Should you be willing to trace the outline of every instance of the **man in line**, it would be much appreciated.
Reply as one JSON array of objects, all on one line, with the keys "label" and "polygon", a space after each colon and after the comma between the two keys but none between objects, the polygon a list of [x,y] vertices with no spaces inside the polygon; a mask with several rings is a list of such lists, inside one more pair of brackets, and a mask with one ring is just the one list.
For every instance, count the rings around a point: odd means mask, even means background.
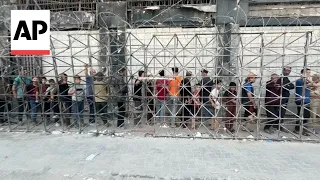
[{"label": "man in line", "polygon": [[85,64],[85,69],[87,98],[89,105],[89,109],[90,115],[89,120],[90,124],[92,124],[96,123],[96,118],[95,113],[99,115],[104,125],[109,126],[108,119],[108,106],[107,102],[108,98],[108,88],[106,84],[103,80],[104,80],[104,76],[102,72],[100,70],[97,74],[95,70],[91,68],[91,77],[89,74],[89,66]]},{"label": "man in line", "polygon": [[135,105],[135,107],[138,112],[136,114],[136,118],[134,120],[134,125],[141,125],[141,120],[144,118],[141,116],[143,113],[143,105],[142,101],[145,97],[146,94],[143,88],[143,80],[139,79],[140,78],[142,77],[145,77],[145,72],[143,71],[139,71],[138,74],[139,77],[137,80],[136,78],[134,85],[134,98],[133,98]]},{"label": "man in line", "polygon": [[247,123],[250,119],[251,122],[253,119],[254,116],[255,118],[257,111],[257,106],[255,100],[254,89],[252,84],[255,83],[257,77],[255,76],[257,75],[251,72],[250,72],[244,83],[241,94],[241,104],[242,104],[245,111],[244,112],[244,121],[242,130],[245,131],[249,130],[247,131],[253,132],[253,130],[246,127]]},{"label": "man in line", "polygon": [[[69,88],[68,82],[68,78],[67,74],[63,73],[61,74],[60,75],[60,80],[58,81],[59,101],[61,104],[61,108],[62,106],[61,112],[64,116],[63,119],[64,125],[68,126],[71,124],[70,119],[72,104],[71,96],[68,93],[70,86]],[[57,122],[56,126],[57,126],[61,125]]]},{"label": "man in line", "polygon": [[96,73],[96,71],[95,70],[91,68],[90,72],[90,76],[89,73],[89,65],[87,64],[85,64],[85,70],[84,70],[86,86],[86,92],[87,100],[89,107],[89,123],[90,125],[94,125],[95,121],[95,103],[94,98],[95,100],[94,93],[94,77],[93,77]]},{"label": "man in line", "polygon": [[[25,88],[27,84],[32,84],[32,78],[29,76],[27,76],[27,71],[28,70],[24,69],[19,73],[19,76],[14,79],[13,85],[12,87],[13,97],[17,99],[18,105],[18,117],[19,123],[22,123],[23,119],[23,115],[25,111],[26,113],[28,106],[29,108],[29,104],[26,100],[26,90]],[[29,117],[30,119],[30,115],[26,115]]]},{"label": "man in line", "polygon": [[[310,82],[311,73],[311,69],[306,68],[301,70],[301,78],[296,81],[296,95],[295,102],[297,106],[297,115],[303,119],[296,121],[296,124],[294,132],[294,133],[299,134],[302,129],[302,134],[302,135],[306,136],[310,136],[306,130],[305,129],[304,125],[307,124],[309,119],[311,115],[310,113],[311,109],[310,105],[311,101],[310,96],[310,87],[312,87],[312,82]],[[300,126],[303,128],[301,129],[300,130]]]},{"label": "man in line", "polygon": [[179,76],[179,70],[177,67],[173,67],[172,70],[173,74],[173,78],[174,79],[170,80],[169,85],[170,101],[171,105],[170,107],[171,115],[170,120],[171,118],[171,127],[174,128],[176,127],[175,120],[177,113],[179,99],[180,93],[180,89],[179,88],[183,77]]},{"label": "man in line", "polygon": [[[168,99],[168,95],[167,97],[169,91],[168,88],[169,84],[169,80],[165,79],[165,71],[163,70],[162,69],[159,73],[160,77],[164,79],[159,79],[156,81],[157,97],[158,100],[157,105],[158,107],[156,111],[160,113],[156,115],[159,116],[160,122],[161,123],[165,123],[165,117],[166,107],[166,103]],[[162,122],[161,120],[162,118]]]},{"label": "man in line", "polygon": [[[289,102],[290,90],[294,89],[294,84],[292,83],[291,82],[288,77],[290,75],[291,71],[291,67],[287,66],[283,68],[283,70],[282,77],[279,78],[277,82],[277,84],[280,84],[281,100],[281,104],[279,109],[280,111],[280,116],[281,118],[279,122],[282,123],[283,123],[284,117],[285,116],[288,103]],[[280,131],[285,131],[283,127],[280,126]],[[274,127],[275,127],[278,129],[280,124],[276,127],[276,124]]]},{"label": "man in line", "polygon": [[211,125],[210,129],[213,130],[218,130],[219,126],[219,122],[217,118],[218,112],[219,111],[221,107],[220,100],[220,96],[219,96],[222,85],[222,81],[221,80],[217,80],[213,83],[215,83],[215,85],[214,89],[212,89],[209,99],[211,103],[213,111],[213,116],[211,120]]},{"label": "man in line", "polygon": [[74,121],[76,129],[77,128],[81,128],[84,124],[83,114],[84,112],[84,104],[85,92],[84,94],[85,89],[83,85],[81,84],[82,80],[80,76],[76,75],[75,77],[74,75],[74,82],[73,86],[70,87],[68,93],[71,97],[72,95],[72,110],[74,117]]},{"label": "man in line", "polygon": [[124,125],[124,121],[126,113],[126,104],[125,104],[128,91],[128,88],[124,78],[125,78],[125,71],[126,71],[123,67],[122,70],[121,68],[115,78],[114,86],[115,84],[117,91],[117,97],[118,103],[117,101],[118,111],[118,116],[117,127],[123,127]]},{"label": "man in line", "polygon": [[214,85],[212,80],[209,76],[208,78],[208,71],[205,69],[204,68],[201,72],[203,77],[200,83],[201,87],[200,95],[202,104],[202,117],[203,117],[205,121],[211,119],[213,115],[214,115],[213,110],[211,103],[211,102],[209,99],[210,94],[212,90],[213,85]]},{"label": "man in line", "polygon": [[271,80],[267,82],[266,89],[265,102],[266,112],[268,119],[268,121],[264,128],[264,131],[269,134],[273,134],[275,131],[279,123],[279,115],[281,96],[281,88],[280,84],[277,84],[279,78],[277,74],[272,74],[271,76]]},{"label": "man in line", "polygon": [[190,79],[192,75],[192,74],[189,70],[187,73],[186,71],[186,76],[183,80],[180,87],[181,91],[182,101],[184,105],[183,111],[182,112],[182,116],[183,128],[187,128],[188,127],[186,123],[187,123],[187,121],[193,117],[193,114],[189,113],[194,111],[192,111],[193,106],[190,102],[190,101],[192,97],[192,92]]}]

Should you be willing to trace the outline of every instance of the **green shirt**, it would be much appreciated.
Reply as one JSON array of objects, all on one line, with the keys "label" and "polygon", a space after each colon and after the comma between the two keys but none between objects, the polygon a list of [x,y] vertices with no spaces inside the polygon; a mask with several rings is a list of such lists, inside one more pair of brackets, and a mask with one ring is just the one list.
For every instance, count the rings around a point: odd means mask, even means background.
[{"label": "green shirt", "polygon": [[25,89],[25,85],[30,84],[32,84],[32,78],[30,77],[21,77],[19,76],[15,78],[13,84],[15,87],[16,85],[17,93],[17,98],[23,98],[25,94],[26,93],[24,87]]}]

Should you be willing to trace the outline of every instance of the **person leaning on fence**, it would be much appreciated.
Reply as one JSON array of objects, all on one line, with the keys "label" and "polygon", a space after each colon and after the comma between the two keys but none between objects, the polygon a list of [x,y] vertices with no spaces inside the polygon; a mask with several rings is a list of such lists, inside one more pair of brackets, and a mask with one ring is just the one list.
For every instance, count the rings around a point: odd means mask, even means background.
[{"label": "person leaning on fence", "polygon": [[143,107],[143,99],[144,99],[146,95],[143,84],[143,80],[139,78],[145,77],[145,72],[143,71],[139,71],[138,73],[139,79],[138,77],[135,81],[134,86],[134,95],[133,99],[135,104],[135,108],[137,112],[135,114],[134,125],[141,125],[141,120],[143,119],[142,115]]},{"label": "person leaning on fence", "polygon": [[176,127],[176,121],[175,121],[177,113],[178,106],[180,93],[180,85],[183,77],[179,76],[179,70],[177,67],[173,67],[172,69],[173,75],[173,79],[169,81],[169,85],[170,101],[170,109],[171,113],[170,117],[171,121],[171,127],[174,128]]},{"label": "person leaning on fence", "polygon": [[244,120],[243,118],[244,121],[242,130],[244,131],[249,130],[247,131],[253,132],[253,130],[249,128],[246,127],[248,121],[253,122],[255,117],[256,117],[257,111],[257,106],[255,100],[254,89],[252,84],[255,83],[257,77],[255,73],[250,72],[244,83],[241,94],[241,103],[244,109],[244,116],[243,114]]},{"label": "person leaning on fence", "polygon": [[72,96],[72,112],[74,116],[74,122],[76,127],[82,127],[80,126],[84,124],[83,118],[84,108],[84,102],[85,92],[84,94],[85,89],[81,82],[82,81],[80,76],[76,75],[74,78],[74,82],[73,86],[69,89],[68,94]]},{"label": "person leaning on fence", "polygon": [[28,97],[29,104],[30,106],[30,110],[31,118],[33,125],[38,125],[37,117],[39,98],[39,91],[40,84],[39,86],[39,81],[38,77],[34,77],[32,80],[32,84],[30,84],[26,85],[26,90]]},{"label": "person leaning on fence", "polygon": [[[23,119],[23,115],[26,110],[29,109],[29,104],[27,101],[25,88],[27,84],[31,84],[32,82],[32,78],[29,76],[27,76],[27,70],[23,69],[19,74],[19,76],[14,79],[12,88],[13,98],[15,98],[17,100],[18,106],[18,117],[19,123],[22,123]],[[29,117],[30,117],[28,113],[26,113],[28,118]]]},{"label": "person leaning on fence", "polygon": [[226,118],[225,126],[228,131],[232,133],[236,132],[235,131],[233,128],[234,121],[236,120],[237,102],[237,84],[234,82],[230,82],[228,91],[226,90],[223,96],[223,101],[226,105],[226,115],[225,115],[227,119]]},{"label": "person leaning on fence", "polygon": [[215,84],[214,87],[211,92],[209,96],[209,99],[211,103],[213,111],[212,110],[213,115],[211,119],[211,123],[210,129],[213,130],[218,130],[219,126],[219,121],[217,117],[218,115],[218,113],[221,107],[220,100],[220,96],[219,96],[222,85],[222,81],[221,80],[217,80],[213,83]]},{"label": "person leaning on fence", "polygon": [[156,81],[157,99],[158,99],[157,106],[157,112],[159,112],[159,114],[157,113],[158,118],[160,123],[165,123],[165,119],[166,105],[168,99],[168,95],[167,97],[169,91],[168,88],[169,84],[169,80],[165,79],[165,72],[166,71],[162,70],[158,72],[161,78]]},{"label": "person leaning on fence", "polygon": [[[301,120],[296,121],[296,124],[295,128],[294,133],[299,134],[301,130],[302,130],[302,135],[306,136],[310,136],[307,131],[305,126],[307,124],[311,114],[310,113],[311,108],[310,105],[311,101],[310,96],[310,88],[312,88],[313,83],[310,77],[311,77],[311,70],[307,68],[308,69],[302,69],[301,72],[301,78],[297,80],[296,81],[296,95],[295,102],[297,106],[297,115]],[[300,130],[300,126],[302,126],[302,129],[301,128]]]},{"label": "person leaning on fence", "polygon": [[316,74],[312,76],[312,80],[314,84],[312,85],[314,85],[311,89],[310,98],[311,96],[311,100],[312,118],[312,125],[318,125],[320,121],[320,87],[320,74]]},{"label": "person leaning on fence", "polygon": [[[193,93],[192,94],[191,83],[190,79],[192,76],[192,72],[188,71],[187,73],[186,71],[186,76],[181,83],[180,87],[180,91],[182,99],[183,104],[184,106],[182,109],[182,118],[183,128],[187,128],[186,122],[193,117],[193,114],[190,112],[193,112],[193,105],[189,103]],[[200,92],[198,92],[198,95],[200,95]],[[198,87],[197,85],[196,87]]]},{"label": "person leaning on fence", "polygon": [[280,118],[279,114],[280,110],[281,98],[281,87],[278,83],[279,76],[276,74],[272,74],[271,76],[271,80],[267,82],[266,86],[265,105],[267,117],[268,119],[266,124],[264,127],[264,132],[269,133],[267,134],[272,134],[277,130]]}]

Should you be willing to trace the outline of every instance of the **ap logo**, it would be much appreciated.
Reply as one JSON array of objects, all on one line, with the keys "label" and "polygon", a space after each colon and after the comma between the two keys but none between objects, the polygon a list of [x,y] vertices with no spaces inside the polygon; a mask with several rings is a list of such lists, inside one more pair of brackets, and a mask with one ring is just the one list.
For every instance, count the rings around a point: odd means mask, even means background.
[{"label": "ap logo", "polygon": [[50,10],[11,10],[11,55],[50,55]]}]

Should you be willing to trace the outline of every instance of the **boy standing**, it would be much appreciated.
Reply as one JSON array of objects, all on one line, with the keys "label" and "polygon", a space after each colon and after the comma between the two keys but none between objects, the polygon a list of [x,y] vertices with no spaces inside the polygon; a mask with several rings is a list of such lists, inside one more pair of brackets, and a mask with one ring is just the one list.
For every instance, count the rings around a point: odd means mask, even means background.
[{"label": "boy standing", "polygon": [[215,88],[213,89],[212,90],[210,94],[210,98],[209,98],[213,109],[214,115],[216,117],[212,118],[211,125],[211,130],[214,130],[218,129],[219,125],[219,123],[217,119],[216,120],[217,112],[218,111],[219,111],[221,107],[220,100],[219,101],[219,96],[221,88],[222,81],[221,80],[217,80],[215,83]]},{"label": "boy standing", "polygon": [[81,83],[81,81],[82,81],[80,76],[76,75],[74,78],[74,85],[69,89],[68,94],[72,96],[72,108],[76,124],[75,126],[79,126],[84,123],[83,120],[84,102],[84,87]]},{"label": "boy standing", "polygon": [[[165,71],[163,70],[162,69],[159,73],[160,77],[164,79],[159,79],[156,81],[157,97],[158,100],[157,105],[158,106],[157,111],[157,116],[159,116],[159,119],[163,119],[162,123],[165,123],[165,119],[166,105],[166,101],[168,100],[167,93],[168,95],[168,90],[169,80],[168,80],[164,78],[165,74]],[[159,111],[159,115],[158,113]]]}]

